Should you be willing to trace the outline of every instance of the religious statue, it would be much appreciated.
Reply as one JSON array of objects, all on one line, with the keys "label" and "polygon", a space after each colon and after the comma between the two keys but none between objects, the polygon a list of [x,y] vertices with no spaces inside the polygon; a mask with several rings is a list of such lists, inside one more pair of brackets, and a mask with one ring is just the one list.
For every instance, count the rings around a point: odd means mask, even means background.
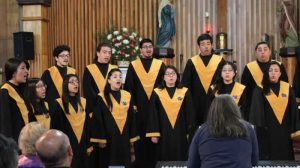
[{"label": "religious statue", "polygon": [[175,20],[174,22],[175,16],[175,8],[173,4],[173,0],[161,0],[158,11],[158,20],[159,26],[158,24],[157,42],[157,46],[160,47],[169,47],[172,38],[175,34]]}]

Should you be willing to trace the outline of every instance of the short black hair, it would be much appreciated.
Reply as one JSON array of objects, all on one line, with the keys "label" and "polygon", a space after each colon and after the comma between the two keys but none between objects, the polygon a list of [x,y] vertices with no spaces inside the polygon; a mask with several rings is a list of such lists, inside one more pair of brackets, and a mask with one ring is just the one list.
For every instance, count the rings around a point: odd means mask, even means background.
[{"label": "short black hair", "polygon": [[61,53],[61,52],[66,51],[70,52],[70,47],[68,45],[62,44],[63,45],[59,45],[54,48],[53,52],[53,56],[56,57]]},{"label": "short black hair", "polygon": [[151,43],[153,46],[153,41],[152,40],[148,38],[145,38],[141,40],[139,44],[139,48],[141,49],[142,48],[144,43]]},{"label": "short black hair", "polygon": [[10,168],[14,168],[17,167],[18,163],[18,147],[16,143],[12,138],[8,138],[1,134],[0,135],[0,167]]},{"label": "short black hair", "polygon": [[[17,58],[10,58],[10,60],[9,58],[5,64],[5,67],[4,72],[5,70],[5,75],[6,81],[8,81],[12,79],[13,77],[13,75],[17,70],[20,64],[24,62],[24,61],[21,60]],[[25,64],[26,66],[26,63]]]},{"label": "short black hair", "polygon": [[202,34],[198,37],[197,42],[198,45],[200,45],[200,42],[204,40],[210,40],[211,43],[213,43],[213,39],[212,36],[211,36],[207,33],[203,33],[205,34]]},{"label": "short black hair", "polygon": [[265,41],[260,41],[262,42],[258,42],[255,47],[255,50],[257,50],[258,46],[263,44],[267,45],[268,48],[270,48],[270,47],[269,43]]},{"label": "short black hair", "polygon": [[108,47],[112,49],[112,45],[108,43],[104,42],[105,43],[99,43],[96,48],[96,51],[95,56],[93,62],[95,63],[99,61],[97,61],[98,59],[97,52],[100,52],[103,46],[104,47]]}]

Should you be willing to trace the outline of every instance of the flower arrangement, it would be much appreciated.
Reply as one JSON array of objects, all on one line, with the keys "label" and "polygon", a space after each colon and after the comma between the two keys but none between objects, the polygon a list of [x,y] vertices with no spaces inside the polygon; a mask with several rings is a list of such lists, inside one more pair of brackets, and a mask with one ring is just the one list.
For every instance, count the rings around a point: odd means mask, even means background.
[{"label": "flower arrangement", "polygon": [[124,27],[119,30],[118,30],[113,27],[108,33],[103,33],[105,34],[100,35],[100,42],[105,42],[111,44],[112,48],[112,61],[115,65],[118,61],[132,61],[136,59],[136,58],[140,53],[139,46],[139,42],[143,38],[139,37],[139,36],[137,32],[133,31],[129,31],[128,28]]}]

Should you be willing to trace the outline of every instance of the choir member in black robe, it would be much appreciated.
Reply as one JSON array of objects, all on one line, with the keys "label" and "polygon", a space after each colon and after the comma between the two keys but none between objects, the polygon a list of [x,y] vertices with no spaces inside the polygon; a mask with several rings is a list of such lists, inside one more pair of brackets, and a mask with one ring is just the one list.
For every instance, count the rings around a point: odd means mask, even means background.
[{"label": "choir member in black robe", "polygon": [[121,90],[122,82],[122,74],[120,70],[114,67],[108,74],[107,83],[103,92],[100,92],[96,100],[96,105],[92,119],[92,127],[91,142],[100,144],[100,146],[105,147],[103,151],[106,158],[100,158],[97,160],[104,162],[104,167],[113,166],[124,166],[127,168],[132,167],[132,162],[134,159],[134,150],[133,145],[139,138],[137,135],[135,117],[130,93],[124,90]]},{"label": "choir member in black robe", "polygon": [[68,66],[69,62],[70,54],[70,50],[69,46],[65,45],[57,45],[53,51],[53,55],[55,59],[56,63],[57,64],[49,68],[43,73],[41,78],[47,86],[46,96],[46,100],[49,104],[51,108],[52,107],[56,99],[61,97],[62,95],[62,86],[63,80],[67,74],[75,74],[76,70],[75,69]]},{"label": "choir member in black robe", "polygon": [[156,144],[158,144],[157,148],[156,155],[158,161],[178,161],[187,160],[188,154],[188,146],[194,132],[196,123],[194,111],[192,101],[188,89],[180,84],[180,78],[179,74],[177,70],[174,66],[166,66],[165,72],[163,77],[163,81],[160,87],[156,88],[152,94],[151,99],[151,103],[147,126],[147,130],[146,137],[151,137],[151,141]]},{"label": "choir member in black robe", "polygon": [[68,74],[65,78],[63,82],[63,89],[62,98],[55,99],[54,108],[50,108],[51,121],[50,128],[60,130],[63,132],[69,137],[72,148],[74,153],[71,168],[80,168],[87,167],[87,161],[88,157],[87,153],[91,152],[90,151],[89,144],[88,116],[85,111],[86,107],[86,100],[80,96],[79,89],[79,81],[77,76],[73,74]]},{"label": "choir member in black robe", "polygon": [[[256,54],[256,60],[251,62],[246,65],[242,74],[241,81],[242,84],[246,86],[245,91],[248,98],[245,108],[243,116],[245,117],[244,119],[248,121],[249,119],[249,112],[252,98],[253,91],[256,86],[261,85],[262,77],[263,79],[263,74],[267,72],[267,68],[268,64],[271,60],[271,52],[269,44],[266,42],[258,42],[255,48]],[[288,77],[285,70],[284,66],[280,63],[281,68],[282,70],[281,79],[286,82],[288,82]]]},{"label": "choir member in black robe", "polygon": [[30,107],[35,116],[35,117],[37,120],[37,122],[41,123],[45,128],[49,129],[50,127],[50,119],[49,108],[48,103],[44,100],[46,95],[46,90],[47,86],[44,83],[40,78],[29,78],[27,84],[27,86],[24,93],[25,98],[27,99],[30,105]]},{"label": "choir member in black robe", "polygon": [[83,78],[83,91],[84,95],[87,100],[88,113],[89,111],[90,113],[95,104],[95,102],[96,98],[100,91],[103,91],[106,83],[107,77],[108,72],[113,68],[117,68],[117,66],[110,64],[109,64],[112,52],[111,45],[106,43],[102,43],[97,46],[96,51],[96,56],[94,59],[94,63],[87,66],[84,71]]},{"label": "choir member in black robe", "polygon": [[155,148],[154,144],[150,140],[150,139],[145,137],[146,129],[147,117],[149,112],[150,102],[150,97],[153,91],[161,82],[161,76],[163,75],[163,71],[164,65],[162,61],[153,58],[153,42],[149,39],[143,39],[139,44],[141,55],[137,60],[131,62],[128,69],[125,82],[124,89],[130,92],[132,96],[134,107],[137,110],[136,115],[138,133],[141,139],[136,144],[136,167],[155,167]]},{"label": "choir member in black robe", "polygon": [[207,95],[209,87],[215,82],[216,78],[216,74],[219,64],[225,60],[220,56],[213,54],[212,47],[213,41],[212,37],[208,34],[203,34],[198,37],[197,43],[200,50],[200,54],[194,56],[188,60],[184,71],[182,79],[182,83],[185,87],[189,88],[192,98],[194,101],[194,105],[196,113],[197,125],[201,125],[205,120],[208,109],[209,100],[209,96]]},{"label": "choir member in black robe", "polygon": [[5,64],[5,74],[6,82],[1,86],[0,93],[0,133],[12,138],[16,141],[18,141],[19,134],[22,128],[27,124],[32,121],[36,121],[34,116],[28,105],[29,105],[24,96],[24,90],[28,76],[28,70],[26,66],[25,62],[15,58],[10,58]]},{"label": "choir member in black robe", "polygon": [[297,64],[294,77],[293,86],[294,92],[297,99],[297,103],[299,103],[300,105],[300,47],[296,48],[296,50]]},{"label": "choir member in black robe", "polygon": [[281,75],[282,70],[280,65],[277,61],[272,61],[269,66],[268,73],[264,74],[262,83],[261,87],[257,86],[254,90],[251,106],[250,113],[250,122],[256,126],[257,135],[259,146],[259,150],[260,160],[294,160],[294,154],[293,150],[292,139],[299,139],[300,131],[300,123],[299,112],[298,112],[294,94],[289,84],[279,79]]},{"label": "choir member in black robe", "polygon": [[217,76],[216,82],[209,88],[208,95],[210,95],[210,103],[217,96],[223,94],[228,94],[232,96],[237,104],[240,108],[241,110],[245,109],[243,108],[246,103],[246,95],[244,91],[245,90],[245,86],[239,83],[234,81],[235,77],[237,73],[237,68],[235,64],[233,62],[225,61],[220,65]]}]

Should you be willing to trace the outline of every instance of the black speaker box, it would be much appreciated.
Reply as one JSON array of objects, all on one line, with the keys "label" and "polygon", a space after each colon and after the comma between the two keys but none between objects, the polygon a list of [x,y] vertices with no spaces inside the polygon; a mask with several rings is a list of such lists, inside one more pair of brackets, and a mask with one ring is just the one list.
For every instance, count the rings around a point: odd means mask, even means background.
[{"label": "black speaker box", "polygon": [[14,53],[15,57],[24,60],[34,60],[34,41],[33,32],[15,32],[14,34],[13,32],[14,46]]}]

